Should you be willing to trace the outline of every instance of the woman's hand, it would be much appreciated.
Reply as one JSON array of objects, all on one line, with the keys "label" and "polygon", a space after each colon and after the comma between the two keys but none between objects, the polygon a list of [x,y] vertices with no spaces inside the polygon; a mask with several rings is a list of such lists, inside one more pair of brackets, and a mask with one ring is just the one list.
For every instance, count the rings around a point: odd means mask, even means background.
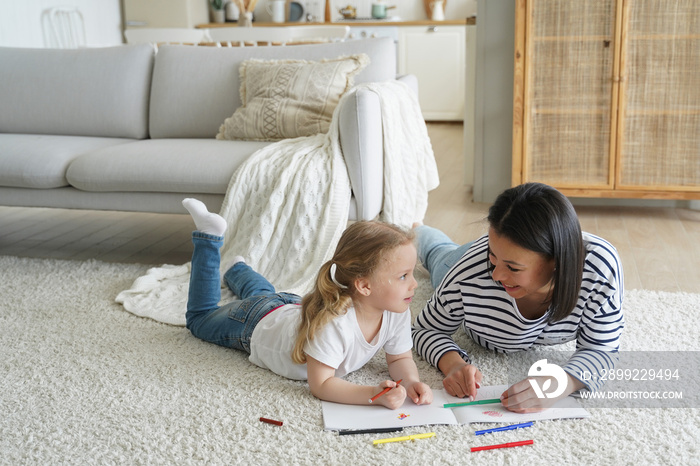
[{"label": "woman's hand", "polygon": [[542,411],[550,407],[560,400],[565,398],[571,393],[584,387],[584,384],[567,373],[567,386],[561,395],[551,398],[539,398],[532,386],[530,379],[536,382],[541,388],[547,380],[552,379],[551,377],[530,377],[514,384],[505,391],[501,396],[501,400],[504,407],[510,411],[518,413],[532,413]]},{"label": "woman's hand", "polygon": [[463,365],[455,365],[448,371],[442,385],[450,395],[462,398],[469,397],[471,401],[475,398],[482,379],[482,373],[473,365],[464,363]]},{"label": "woman's hand", "polygon": [[415,382],[407,386],[407,395],[416,405],[429,404],[433,402],[433,396],[431,388],[427,384],[420,382]]},{"label": "woman's hand", "polygon": [[384,380],[378,387],[377,393],[379,393],[386,388],[391,388],[388,392],[376,399],[372,404],[379,404],[393,410],[401,407],[403,404],[407,395],[406,389],[401,385],[391,380]]},{"label": "woman's hand", "polygon": [[451,351],[444,354],[438,362],[438,368],[446,375],[443,381],[443,385],[449,395],[462,398],[469,397],[472,402],[482,381],[482,374],[475,366],[466,363],[456,351]]}]

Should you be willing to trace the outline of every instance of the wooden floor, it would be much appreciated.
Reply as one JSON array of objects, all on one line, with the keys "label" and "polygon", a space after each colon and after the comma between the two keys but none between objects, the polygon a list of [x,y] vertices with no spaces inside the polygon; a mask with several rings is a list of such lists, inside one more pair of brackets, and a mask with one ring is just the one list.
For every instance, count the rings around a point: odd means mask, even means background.
[{"label": "wooden floor", "polygon": [[[179,264],[189,261],[192,251],[190,236],[193,226],[189,215],[157,214],[30,208],[0,207],[0,255],[78,260],[94,259],[109,262],[156,264]],[[577,207],[583,229],[608,239],[617,247],[623,262],[626,288],[700,293],[700,212],[687,209],[639,207],[582,207]],[[463,184],[462,125],[446,123],[430,123],[429,131],[439,168],[441,181],[440,187],[431,193],[425,223],[440,228],[459,243],[473,239],[487,231],[485,221],[488,205],[471,202],[471,188]]]}]

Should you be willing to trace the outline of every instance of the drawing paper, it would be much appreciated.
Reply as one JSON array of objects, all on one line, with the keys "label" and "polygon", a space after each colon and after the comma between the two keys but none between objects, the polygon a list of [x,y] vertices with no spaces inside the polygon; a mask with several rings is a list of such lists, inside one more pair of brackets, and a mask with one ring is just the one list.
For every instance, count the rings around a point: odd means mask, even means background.
[{"label": "drawing paper", "polygon": [[[449,408],[443,408],[443,404],[465,402],[465,399],[451,396],[443,390],[433,390],[434,400],[430,405],[415,405],[408,397],[403,406],[396,410],[390,410],[380,405],[372,406],[349,405],[322,401],[324,424],[325,430],[346,430],[420,426],[425,425],[483,423],[501,422],[506,423],[517,423],[552,419],[589,417],[590,413],[580,406],[579,402],[571,396],[556,403],[553,407],[539,413],[523,414],[513,413],[505,409],[500,403]],[[504,385],[481,387],[475,400],[498,398],[508,387]]]}]

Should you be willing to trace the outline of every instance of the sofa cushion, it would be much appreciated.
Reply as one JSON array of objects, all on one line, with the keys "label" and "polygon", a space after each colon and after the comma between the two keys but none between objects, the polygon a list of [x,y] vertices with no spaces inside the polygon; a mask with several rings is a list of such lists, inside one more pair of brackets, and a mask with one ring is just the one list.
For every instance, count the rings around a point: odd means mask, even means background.
[{"label": "sofa cushion", "polygon": [[318,61],[300,60],[248,60],[242,63],[239,68],[241,81],[240,93],[243,104],[221,126],[217,139],[246,139],[270,141],[307,136],[328,132],[333,113],[342,95],[352,87],[354,76],[368,64],[369,59],[365,53],[352,56]]},{"label": "sofa cushion", "polygon": [[67,178],[71,185],[84,191],[121,192],[164,192],[225,194],[230,180],[235,170],[254,152],[269,143],[246,141],[226,141],[193,139],[139,140],[138,141],[112,148],[108,147],[77,158],[70,166],[67,173]]},{"label": "sofa cushion", "polygon": [[10,187],[47,189],[68,186],[66,172],[70,164],[75,158],[92,151],[106,147],[112,147],[133,141],[126,139],[66,136],[23,134],[0,134],[0,186]]},{"label": "sofa cushion", "polygon": [[396,51],[394,42],[389,37],[363,40],[352,40],[324,44],[250,47],[186,47],[174,45],[161,46],[156,57],[151,94],[150,121],[150,137],[155,138],[183,137],[188,138],[215,138],[222,122],[241,106],[239,64],[247,59],[298,59],[313,60],[330,59],[340,56],[366,53],[370,60],[370,64],[355,76],[355,83],[387,81],[396,77]]},{"label": "sofa cushion", "polygon": [[66,50],[50,49],[0,48],[0,132],[111,137],[140,139],[148,136],[148,109],[153,61],[153,50],[149,44],[91,49]]}]

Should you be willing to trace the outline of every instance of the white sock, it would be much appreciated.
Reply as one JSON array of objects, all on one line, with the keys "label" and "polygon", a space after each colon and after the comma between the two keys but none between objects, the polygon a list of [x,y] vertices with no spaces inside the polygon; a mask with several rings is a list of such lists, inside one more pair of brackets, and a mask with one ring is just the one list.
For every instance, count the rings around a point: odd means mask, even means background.
[{"label": "white sock", "polygon": [[231,269],[234,265],[240,262],[244,262],[245,264],[245,259],[241,256],[236,256],[232,258],[230,262],[226,263],[224,268],[222,268],[223,272],[224,273]]},{"label": "white sock", "polygon": [[222,269],[221,267],[221,272],[220,277],[221,275],[222,286],[225,286],[224,277],[226,273],[227,272],[236,264],[240,262],[244,262],[245,264],[245,259],[241,256],[236,256],[232,258],[230,262],[226,263],[224,267]]},{"label": "white sock", "polygon": [[217,214],[209,212],[205,204],[197,199],[191,198],[187,198],[182,201],[183,205],[191,215],[198,231],[217,236],[223,236],[227,228],[227,224],[224,218]]}]

